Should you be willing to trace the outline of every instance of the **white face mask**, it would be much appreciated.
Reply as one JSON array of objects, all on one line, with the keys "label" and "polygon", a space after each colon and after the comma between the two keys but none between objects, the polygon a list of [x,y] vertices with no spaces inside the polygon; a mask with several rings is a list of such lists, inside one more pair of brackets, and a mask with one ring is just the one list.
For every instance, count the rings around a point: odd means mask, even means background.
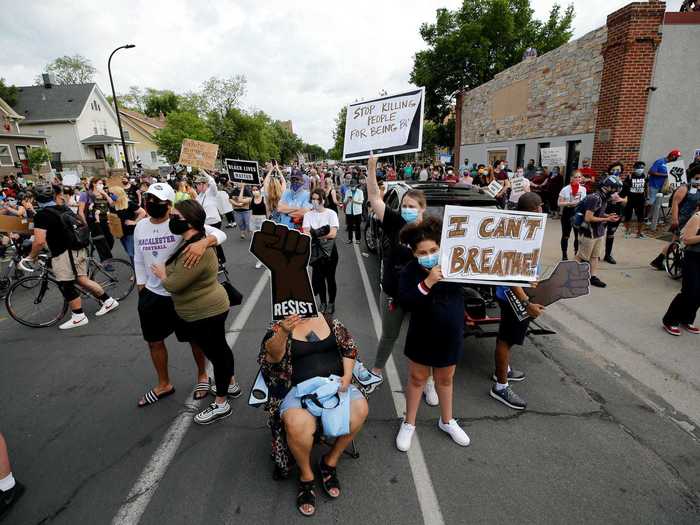
[{"label": "white face mask", "polygon": [[103,190],[104,187],[103,184],[98,184],[95,186],[97,190]]}]

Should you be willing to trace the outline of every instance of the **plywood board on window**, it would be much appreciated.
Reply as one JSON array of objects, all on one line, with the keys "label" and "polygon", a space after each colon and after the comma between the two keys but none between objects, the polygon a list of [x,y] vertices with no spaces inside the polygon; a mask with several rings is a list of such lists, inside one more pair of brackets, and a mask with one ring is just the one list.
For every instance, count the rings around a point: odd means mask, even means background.
[{"label": "plywood board on window", "polygon": [[529,97],[529,79],[518,81],[513,83],[494,92],[492,96],[492,106],[491,111],[493,120],[498,120],[510,117],[519,117],[527,113]]}]

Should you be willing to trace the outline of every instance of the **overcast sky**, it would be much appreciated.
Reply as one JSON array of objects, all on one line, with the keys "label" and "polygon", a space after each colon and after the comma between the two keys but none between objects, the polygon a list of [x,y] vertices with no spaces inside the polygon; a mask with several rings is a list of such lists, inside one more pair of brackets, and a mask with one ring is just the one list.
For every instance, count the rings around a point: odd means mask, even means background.
[{"label": "overcast sky", "polygon": [[[184,92],[195,89],[210,76],[226,77],[240,73],[248,78],[248,92],[243,102],[244,107],[263,109],[274,119],[292,120],[295,132],[307,142],[331,147],[334,119],[340,107],[355,100],[375,97],[382,88],[390,93],[407,89],[414,53],[424,46],[418,31],[420,23],[433,21],[437,7],[457,8],[461,0],[297,0],[232,0],[224,1],[182,0],[123,0],[109,4],[87,0],[27,2],[0,0],[0,76],[17,85],[29,85],[46,64],[58,56],[78,53],[90,59],[98,70],[97,82],[107,95],[110,91],[106,62],[110,52],[121,44],[135,43],[136,49],[121,50],[111,62],[117,92],[125,92],[133,85]],[[574,22],[575,38],[604,24],[608,13],[627,4],[630,0],[572,0],[577,12]],[[556,0],[531,0],[538,18],[544,19]],[[682,0],[668,0],[667,10],[677,11]]]}]

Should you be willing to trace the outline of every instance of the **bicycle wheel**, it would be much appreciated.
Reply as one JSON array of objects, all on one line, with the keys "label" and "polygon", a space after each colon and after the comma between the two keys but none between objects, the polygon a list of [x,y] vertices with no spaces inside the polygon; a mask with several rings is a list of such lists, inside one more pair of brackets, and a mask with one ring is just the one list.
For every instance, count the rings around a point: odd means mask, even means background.
[{"label": "bicycle wheel", "polygon": [[127,297],[135,287],[136,282],[134,270],[130,262],[125,260],[113,258],[107,259],[99,263],[92,261],[90,265],[90,279],[98,283],[105,291],[109,295],[118,301],[120,301]]},{"label": "bicycle wheel", "polygon": [[680,279],[682,276],[683,250],[677,241],[671,244],[664,262],[667,273],[674,280]]},{"label": "bicycle wheel", "polygon": [[62,294],[57,281],[47,276],[27,276],[13,283],[5,298],[6,308],[11,317],[23,325],[36,328],[52,326],[60,321],[65,315],[68,309],[68,305]]}]

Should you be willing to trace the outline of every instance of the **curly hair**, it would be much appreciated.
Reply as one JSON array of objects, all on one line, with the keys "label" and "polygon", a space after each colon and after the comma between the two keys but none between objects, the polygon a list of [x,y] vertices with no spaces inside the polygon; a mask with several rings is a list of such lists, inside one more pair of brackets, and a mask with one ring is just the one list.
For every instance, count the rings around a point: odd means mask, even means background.
[{"label": "curly hair", "polygon": [[412,250],[415,250],[418,244],[425,240],[431,240],[440,245],[442,226],[442,220],[434,217],[428,217],[419,223],[410,223],[403,227],[400,233],[400,241],[410,246]]}]

